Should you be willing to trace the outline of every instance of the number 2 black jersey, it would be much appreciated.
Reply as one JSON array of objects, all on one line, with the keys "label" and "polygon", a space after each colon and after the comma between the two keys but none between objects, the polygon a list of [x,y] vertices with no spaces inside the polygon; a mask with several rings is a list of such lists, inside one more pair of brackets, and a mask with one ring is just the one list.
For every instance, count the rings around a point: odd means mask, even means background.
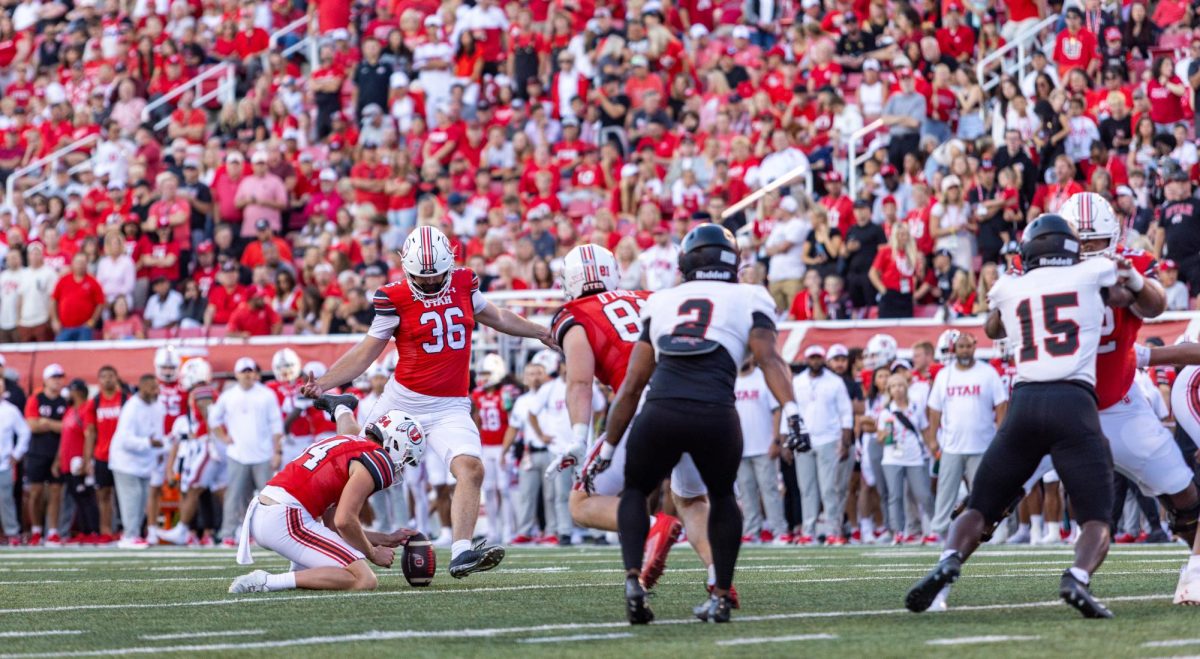
[{"label": "number 2 black jersey", "polygon": [[775,304],[765,288],[755,285],[696,280],[656,292],[648,298],[642,309],[642,339],[654,348],[658,365],[652,377],[646,400],[665,399],[684,399],[733,405],[735,400],[734,389],[737,371],[745,355],[751,330],[756,327],[774,328]]},{"label": "number 2 black jersey", "polygon": [[1095,258],[1071,266],[1038,268],[1020,276],[1001,278],[989,293],[989,309],[999,309],[1007,336],[1014,343],[1017,369],[1016,382],[1080,381],[1095,386],[1096,356],[1101,337],[1106,305],[1101,294],[1102,288],[1114,285],[1117,280],[1115,263],[1105,258]]}]

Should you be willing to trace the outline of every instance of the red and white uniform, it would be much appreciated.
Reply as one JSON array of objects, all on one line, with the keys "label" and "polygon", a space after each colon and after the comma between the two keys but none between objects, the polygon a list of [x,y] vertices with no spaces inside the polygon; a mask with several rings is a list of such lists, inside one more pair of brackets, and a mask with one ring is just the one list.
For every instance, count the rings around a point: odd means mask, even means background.
[{"label": "red and white uniform", "polygon": [[[1137,373],[1134,345],[1144,321],[1130,309],[1106,307],[1101,341],[1097,351],[1096,366],[1096,390],[1101,426],[1112,450],[1115,469],[1138,483],[1144,492],[1150,495],[1173,494],[1184,490],[1192,479],[1192,472],[1187,466],[1170,432],[1163,426],[1150,401],[1134,380]],[[1118,247],[1117,255],[1127,260],[1145,277],[1154,279],[1157,264],[1153,257],[1145,252]]]},{"label": "red and white uniform", "polygon": [[[187,414],[187,395],[178,381],[170,382],[159,380],[159,395],[158,400],[164,405],[166,412],[163,431],[166,436],[171,437],[176,420]],[[150,482],[150,487],[159,487],[164,484],[166,473],[166,457],[169,451],[170,446],[165,446],[158,450],[158,462],[151,475]]]},{"label": "red and white uniform", "polygon": [[1179,371],[1171,387],[1171,403],[1170,407],[1178,425],[1193,441],[1200,441],[1200,366],[1188,366]]},{"label": "red and white uniform", "polygon": [[282,459],[284,463],[290,462],[302,453],[313,441],[316,434],[312,426],[309,412],[313,410],[311,402],[305,398],[302,402],[299,397],[300,381],[289,382],[274,380],[265,385],[275,393],[280,409],[284,421],[298,407],[303,408],[300,414],[293,422],[290,427],[286,427],[282,444]]},{"label": "red and white uniform", "polygon": [[379,445],[356,436],[338,435],[314,444],[275,475],[261,491],[261,495],[278,503],[269,505],[261,503],[260,497],[254,497],[247,511],[237,558],[240,564],[253,563],[249,549],[250,539],[292,561],[294,569],[321,567],[343,567],[365,557],[320,521],[324,513],[338,502],[349,479],[351,464],[358,461],[374,479],[375,491],[384,490],[394,483],[393,462]]},{"label": "red and white uniform", "polygon": [[[477,411],[482,444],[481,453],[484,469],[483,490],[487,499],[487,509],[493,537],[500,539],[503,525],[500,515],[511,516],[513,509],[507,472],[502,463],[504,454],[503,441],[509,427],[509,413],[513,403],[520,393],[514,386],[507,384],[489,387],[478,387],[470,396]],[[498,499],[494,498],[497,491],[499,495]]]},{"label": "red and white uniform", "polygon": [[[564,304],[556,314],[552,322],[552,332],[559,345],[563,345],[568,331],[577,326],[585,331],[595,362],[595,377],[617,392],[623,382],[631,353],[642,332],[641,310],[651,292],[617,290],[604,292],[571,300]],[[624,488],[624,468],[626,443],[624,436],[617,446],[609,468],[597,476],[594,485],[595,494],[601,496],[618,496]],[[689,455],[684,454],[672,472],[671,489],[685,499],[708,493]],[[601,442],[597,441],[590,448],[584,462],[584,471],[599,454]],[[582,491],[582,484],[577,482],[572,489]]]},{"label": "red and white uniform", "polygon": [[370,336],[386,340],[394,338],[398,356],[397,369],[370,414],[372,419],[391,409],[402,409],[418,420],[429,439],[426,460],[432,455],[430,478],[434,482],[433,466],[440,462],[448,465],[458,455],[481,457],[481,436],[471,416],[471,401],[468,395],[471,341],[475,315],[488,304],[480,291],[478,277],[470,269],[454,268],[448,273],[450,284],[442,295],[435,298],[419,298],[412,291],[407,279],[391,283],[379,288],[374,295],[375,319],[369,331]]},{"label": "red and white uniform", "polygon": [[997,358],[990,361],[991,366],[996,370],[1006,390],[1010,393],[1015,382],[1016,372],[1016,367],[1014,363],[1010,361],[1005,361]]},{"label": "red and white uniform", "polygon": [[[194,409],[177,418],[172,427],[171,433],[179,443],[176,458],[181,492],[186,493],[193,488],[210,489],[219,489],[224,479],[224,459],[219,447],[221,443],[212,440],[207,420],[203,415],[197,415]],[[214,403],[218,392],[215,388],[209,387]]]}]

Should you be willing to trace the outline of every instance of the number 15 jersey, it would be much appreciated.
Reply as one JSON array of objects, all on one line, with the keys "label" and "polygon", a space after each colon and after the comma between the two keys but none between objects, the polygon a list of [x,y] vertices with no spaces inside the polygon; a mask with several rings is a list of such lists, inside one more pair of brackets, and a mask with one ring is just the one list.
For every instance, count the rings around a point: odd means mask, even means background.
[{"label": "number 15 jersey", "polygon": [[581,326],[584,330],[595,359],[595,375],[602,383],[617,391],[624,380],[631,352],[642,331],[641,310],[650,293],[646,291],[631,291],[617,290],[574,299],[564,304],[556,314],[552,322],[552,331],[556,341],[560,346],[564,345],[565,336],[572,327]]},{"label": "number 15 jersey", "polygon": [[1001,278],[988,294],[989,308],[999,310],[1007,336],[1015,343],[1016,382],[1080,381],[1094,387],[1096,382],[1096,358],[1105,312],[1105,304],[1101,294],[1102,288],[1117,284],[1116,264],[1103,257],[1068,266],[1044,266],[1019,276]]}]

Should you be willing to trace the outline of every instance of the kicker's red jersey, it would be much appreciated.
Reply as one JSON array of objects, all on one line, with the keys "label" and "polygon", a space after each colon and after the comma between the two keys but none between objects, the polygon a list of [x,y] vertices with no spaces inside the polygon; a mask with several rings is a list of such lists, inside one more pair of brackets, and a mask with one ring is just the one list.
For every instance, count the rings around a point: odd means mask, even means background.
[{"label": "kicker's red jersey", "polygon": [[[1102,329],[1103,333],[1097,350],[1095,391],[1098,399],[1098,409],[1103,410],[1122,400],[1132,386],[1136,370],[1136,358],[1133,347],[1144,321],[1130,309],[1106,306]],[[1119,246],[1117,255],[1128,260],[1137,271],[1148,277],[1155,278],[1157,264],[1152,256],[1139,250],[1128,250]]]},{"label": "kicker's red jersey", "polygon": [[509,427],[508,412],[512,401],[517,397],[510,389],[506,391],[511,385],[504,384],[497,387],[479,387],[471,394],[471,398],[478,411],[482,446],[499,446],[503,444],[504,437]]},{"label": "kicker's red jersey", "polygon": [[320,518],[327,509],[337,503],[348,481],[351,462],[360,462],[373,477],[376,492],[390,487],[394,481],[392,461],[379,445],[356,436],[338,435],[311,445],[270,480],[267,484],[282,488],[296,499],[315,518]]},{"label": "kicker's red jersey", "polygon": [[623,382],[631,353],[642,332],[642,325],[640,319],[641,308],[651,292],[618,290],[605,292],[568,301],[557,312],[552,322],[553,334],[557,342],[562,346],[567,331],[577,325],[584,329],[595,358],[595,375],[600,381],[614,390],[618,390]]},{"label": "kicker's red jersey", "polygon": [[400,321],[393,334],[398,355],[398,363],[394,376],[397,382],[413,392],[434,397],[468,397],[471,340],[475,313],[486,304],[479,290],[478,277],[470,269],[456,268],[450,272],[451,282],[445,293],[437,298],[421,299],[414,295],[406,279],[388,284],[378,289],[374,297],[374,309],[377,317],[397,317]]},{"label": "kicker's red jersey", "polygon": [[164,404],[166,411],[164,426],[164,433],[171,433],[175,420],[187,412],[187,393],[178,381],[170,382],[159,380],[159,395],[158,400]]}]

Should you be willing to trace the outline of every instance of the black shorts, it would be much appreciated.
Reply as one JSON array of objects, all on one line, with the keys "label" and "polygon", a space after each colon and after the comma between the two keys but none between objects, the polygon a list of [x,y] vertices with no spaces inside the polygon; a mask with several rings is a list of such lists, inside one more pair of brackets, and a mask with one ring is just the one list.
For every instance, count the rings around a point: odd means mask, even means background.
[{"label": "black shorts", "polygon": [[95,486],[98,488],[110,488],[114,486],[114,481],[112,472],[110,469],[107,461],[98,460],[94,460],[94,470]]},{"label": "black shorts", "polygon": [[61,478],[53,476],[51,469],[54,463],[54,456],[43,456],[30,453],[26,455],[24,461],[24,480],[26,484],[57,483],[61,482]]},{"label": "black shorts", "polygon": [[1108,521],[1112,515],[1113,485],[1113,464],[1109,445],[1101,430],[1094,391],[1085,384],[1068,382],[1020,383],[1014,389],[1005,419],[981,461],[967,506],[980,511],[989,525],[998,522],[1023,495],[1023,485],[1033,473],[1044,456],[1049,454],[1073,507],[1077,522]]},{"label": "black shorts", "polygon": [[743,450],[743,442],[739,418],[735,406],[680,399],[656,399],[646,401],[633,423],[627,439],[625,474],[625,487],[648,493],[654,490],[670,473],[685,452],[691,456],[710,496],[732,495]]}]

